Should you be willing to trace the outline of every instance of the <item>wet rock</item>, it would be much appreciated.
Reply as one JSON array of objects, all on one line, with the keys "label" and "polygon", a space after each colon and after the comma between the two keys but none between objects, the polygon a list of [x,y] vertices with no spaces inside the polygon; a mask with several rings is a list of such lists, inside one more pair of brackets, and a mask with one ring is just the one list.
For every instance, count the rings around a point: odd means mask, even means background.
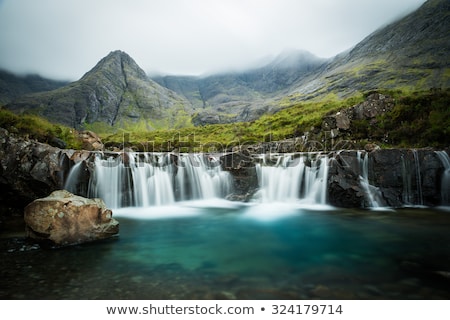
[{"label": "wet rock", "polygon": [[101,199],[89,199],[74,195],[64,190],[59,190],[50,194],[48,197],[35,200],[25,208],[24,218],[28,237],[38,240],[45,241],[49,241],[57,246],[69,245],[108,238],[118,233],[119,229],[119,225],[117,221],[113,219],[111,210],[107,209],[104,203]]},{"label": "wet rock", "polygon": [[357,154],[353,151],[342,151],[335,156],[334,160],[330,162],[328,182],[328,200],[331,205],[339,207],[364,207],[364,192],[360,185],[360,174],[359,163],[357,160]]},{"label": "wet rock", "polygon": [[255,191],[259,186],[254,161],[247,149],[246,152],[235,152],[224,155],[220,158],[222,165],[222,169],[228,171],[233,177],[233,187],[234,193],[226,198],[230,200],[243,201],[249,201]]},{"label": "wet rock", "polygon": [[440,204],[440,192],[435,192],[440,188],[439,183],[443,169],[443,166],[435,152],[430,149],[412,150],[414,149],[381,149],[372,151],[369,155],[369,167],[370,175],[369,179],[371,183],[379,188],[387,205],[394,207],[400,207],[404,205],[420,205],[435,206]]}]

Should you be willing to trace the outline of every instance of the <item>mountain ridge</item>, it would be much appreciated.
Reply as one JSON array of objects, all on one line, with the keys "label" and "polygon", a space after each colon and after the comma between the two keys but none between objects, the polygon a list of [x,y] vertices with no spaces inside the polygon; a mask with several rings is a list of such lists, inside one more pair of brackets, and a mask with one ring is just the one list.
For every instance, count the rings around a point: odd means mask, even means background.
[{"label": "mountain ridge", "polygon": [[[207,110],[197,112],[194,122],[198,125],[238,121],[252,121],[267,113],[273,113],[285,107],[287,100],[291,105],[310,100],[342,99],[373,90],[389,90],[400,89],[408,91],[450,87],[450,68],[448,56],[450,49],[450,2],[446,0],[429,0],[415,11],[373,32],[352,48],[329,59],[324,59],[312,67],[299,70],[292,68],[287,72],[281,69],[273,73],[265,88],[257,85],[265,81],[271,64],[276,65],[277,58],[265,67],[240,73],[237,79],[253,79],[253,83],[249,86],[255,96],[247,95],[244,100],[235,95],[228,101],[220,101],[216,97],[231,98],[229,93],[233,88],[222,81],[216,86],[218,75],[207,77],[211,89],[203,92],[201,96],[208,97],[207,91],[213,92],[216,99],[205,99],[210,104]],[[163,83],[176,92],[184,96],[194,104],[190,91],[196,80],[171,76],[168,83]],[[233,80],[233,84],[240,83]],[[160,82],[161,78],[154,80]]]},{"label": "mountain ridge", "polygon": [[53,90],[64,86],[68,84],[68,81],[55,80],[44,78],[37,74],[17,75],[6,70],[0,70],[0,106],[8,103],[26,94],[34,93]]},{"label": "mountain ridge", "polygon": [[298,79],[316,71],[323,66],[327,60],[315,56],[309,52],[302,50],[291,50],[282,53],[276,57],[269,63],[264,66],[239,72],[232,72],[203,76],[165,76],[151,78],[156,82],[182,95],[191,102],[195,111],[194,124],[198,125],[256,120],[260,116],[267,112],[274,112],[279,108],[270,101],[277,93],[281,94],[293,83]]},{"label": "mountain ridge", "polygon": [[117,50],[110,53],[102,59],[89,71],[78,80],[58,89],[50,91],[25,96],[7,105],[7,108],[18,113],[34,113],[56,122],[78,128],[86,124],[102,122],[110,126],[121,126],[149,118],[156,119],[162,119],[167,116],[166,111],[177,106],[181,108],[188,104],[185,100],[166,88],[162,87],[147,77],[145,73],[127,53]]},{"label": "mountain ridge", "polygon": [[336,56],[321,73],[311,78],[300,79],[290,90],[290,95],[297,95],[300,100],[313,99],[328,94],[333,93],[342,97],[347,97],[357,92],[381,89],[391,89],[402,88],[410,90],[421,90],[435,88],[450,88],[450,63],[448,56],[450,49],[450,2],[446,0],[429,0],[415,11],[396,21],[384,27],[373,32],[349,50]]},{"label": "mountain ridge", "polygon": [[424,90],[450,87],[450,63],[448,56],[450,49],[450,0],[428,0],[417,10],[369,35],[354,47],[330,59],[321,59],[305,51],[297,50],[286,51],[264,66],[244,71],[224,73],[202,76],[160,76],[150,79],[131,57],[121,51],[114,51],[100,61],[79,80],[56,90],[23,96],[6,106],[17,113],[31,112],[71,126],[78,127],[94,123],[101,123],[118,128],[135,123],[141,124],[145,129],[166,128],[175,128],[183,126],[252,121],[267,113],[274,113],[282,109],[304,101],[325,101],[329,99],[343,99],[374,90]]}]

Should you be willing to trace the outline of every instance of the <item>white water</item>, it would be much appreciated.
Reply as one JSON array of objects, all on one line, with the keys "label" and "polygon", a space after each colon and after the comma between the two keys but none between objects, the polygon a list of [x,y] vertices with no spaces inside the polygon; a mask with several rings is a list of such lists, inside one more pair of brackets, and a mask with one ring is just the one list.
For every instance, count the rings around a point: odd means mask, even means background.
[{"label": "white water", "polygon": [[79,188],[78,187],[82,170],[82,166],[83,162],[79,161],[81,162],[76,163],[71,169],[67,177],[64,185],[64,189],[75,194],[77,194],[81,192],[86,192],[86,190],[78,190]]},{"label": "white water", "polygon": [[[66,190],[92,198],[96,197],[104,200],[107,206],[114,209],[128,207],[161,207],[174,208],[186,202],[191,203],[195,200],[212,200],[217,201],[232,193],[233,180],[230,173],[222,170],[218,159],[202,154],[138,153],[96,153],[94,161],[88,164],[80,162],[73,166],[64,185]],[[256,165],[256,171],[259,184],[259,190],[254,197],[255,201],[273,209],[282,204],[297,205],[326,205],[327,200],[329,157],[318,153],[294,153],[285,154],[260,155]],[[403,187],[402,200],[405,205],[422,205],[422,180],[418,152],[414,150],[402,157],[402,177]],[[358,151],[357,155],[360,176],[359,182],[364,194],[367,206],[376,209],[383,209],[386,205],[380,190],[369,182],[369,155]],[[440,151],[435,151],[444,166],[441,182],[441,196],[443,205],[450,205],[450,159],[447,153]],[[257,206],[256,211],[261,211],[261,206]],[[85,173],[88,167],[91,175]],[[84,179],[89,178],[88,183]]]},{"label": "white water", "polygon": [[262,203],[283,202],[294,202],[300,200],[309,203],[325,204],[327,199],[328,161],[329,160],[327,156],[316,154],[286,154],[284,155],[276,155],[276,164],[273,166],[267,164],[268,160],[263,156],[262,163],[258,163],[256,167],[260,189],[258,196]]},{"label": "white water", "polygon": [[412,150],[413,160],[406,158],[402,155],[402,173],[403,185],[402,200],[405,205],[423,205],[422,182],[421,174],[420,169],[420,163],[418,155],[417,150]]},{"label": "white water", "polygon": [[[131,206],[142,207],[170,205],[178,201],[197,199],[207,199],[223,197],[231,192],[232,181],[229,173],[222,171],[219,163],[216,159],[199,154],[193,155],[180,154],[175,156],[167,153],[131,153],[113,154],[105,155],[101,153],[96,154],[94,164],[89,183],[87,196],[93,198],[102,198],[109,208],[118,208]],[[66,183],[66,189],[70,190],[76,183],[75,173],[71,172]],[[177,163],[173,162],[172,156],[178,159]],[[76,166],[71,170],[76,172]]]},{"label": "white water", "polygon": [[440,159],[444,167],[444,171],[442,175],[441,182],[441,197],[442,205],[450,205],[450,158],[448,154],[444,151],[436,151],[436,153]]},{"label": "white water", "polygon": [[216,159],[205,156],[201,154],[189,154],[179,158],[178,169],[175,181],[180,200],[205,199],[213,198],[228,194],[231,190],[232,181],[229,173],[221,170],[220,163]]},{"label": "white water", "polygon": [[369,181],[369,159],[367,151],[362,159],[361,155],[361,151],[357,151],[357,157],[360,169],[360,186],[364,189],[365,193],[366,201],[368,201],[369,207],[374,208],[380,208],[383,204],[382,195],[380,194],[380,190],[376,187],[371,185]]}]

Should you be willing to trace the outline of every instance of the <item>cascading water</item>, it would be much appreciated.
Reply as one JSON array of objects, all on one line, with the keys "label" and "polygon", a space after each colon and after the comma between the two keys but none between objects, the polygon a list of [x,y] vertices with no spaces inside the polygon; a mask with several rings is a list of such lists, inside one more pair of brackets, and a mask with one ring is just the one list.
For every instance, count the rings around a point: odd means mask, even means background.
[{"label": "cascading water", "polygon": [[327,194],[328,166],[328,156],[317,154],[285,154],[283,155],[276,155],[276,161],[275,165],[269,165],[265,156],[260,157],[262,163],[258,163],[256,167],[260,187],[259,196],[262,202],[293,202],[302,199],[304,202],[322,204],[326,204]]},{"label": "cascading water", "polygon": [[[232,193],[233,181],[229,172],[222,171],[220,161],[208,155],[201,154],[147,153],[121,152],[123,153],[93,153],[89,158],[74,165],[66,178],[65,190],[91,198],[97,197],[103,199],[110,208],[116,208],[132,206],[141,207],[169,205],[179,201],[222,198]],[[264,204],[280,202],[310,204],[327,204],[329,156],[319,153],[293,153],[291,154],[272,154],[255,156],[255,166],[259,187],[254,199]],[[399,206],[423,205],[422,176],[419,158],[420,152],[413,150],[402,152],[400,166],[394,173],[393,181],[398,178],[398,188],[399,194],[397,198],[384,198],[384,186],[371,185],[369,181],[369,153],[357,151],[357,162],[359,166],[359,185],[364,192],[365,206],[374,208],[386,206],[393,199],[398,199]],[[444,150],[435,152],[443,164],[444,169],[440,181],[441,204],[450,205],[450,157]]]},{"label": "cascading water", "polygon": [[231,179],[228,172],[225,172],[221,170],[219,161],[213,157],[200,154],[189,154],[179,158],[175,182],[179,200],[205,199],[217,197],[228,194],[231,189]]},{"label": "cascading water", "polygon": [[81,162],[76,163],[71,169],[68,175],[64,184],[64,189],[75,194],[84,195],[86,195],[88,190],[87,189],[87,185],[83,183],[83,172],[85,168],[84,163],[85,162],[79,161]]},{"label": "cascading water", "polygon": [[367,202],[368,200],[369,207],[375,208],[379,208],[383,202],[381,194],[379,189],[371,185],[369,181],[369,154],[365,153],[364,157],[361,156],[361,151],[357,151],[357,159],[359,164],[360,170],[360,174],[359,178],[361,187],[364,189]]},{"label": "cascading water", "polygon": [[402,173],[403,185],[402,200],[405,205],[423,205],[422,181],[421,176],[420,167],[420,163],[417,150],[412,150],[413,159],[412,160],[408,157],[402,156]]},{"label": "cascading water", "polygon": [[448,154],[444,151],[436,151],[436,153],[441,161],[444,167],[444,170],[442,174],[441,181],[441,204],[444,205],[450,205],[450,158]]},{"label": "cascading water", "polygon": [[[205,199],[225,196],[231,192],[232,182],[230,174],[221,170],[220,162],[213,157],[200,154],[191,155],[185,154],[153,153],[130,153],[110,154],[106,155],[101,153],[96,154],[89,182],[87,196],[93,198],[102,198],[109,208],[117,208],[131,206],[137,206],[141,207],[172,204],[176,201],[198,199]],[[78,182],[74,171],[78,170],[78,164],[73,167],[66,184],[66,189],[70,191],[75,189]]]}]

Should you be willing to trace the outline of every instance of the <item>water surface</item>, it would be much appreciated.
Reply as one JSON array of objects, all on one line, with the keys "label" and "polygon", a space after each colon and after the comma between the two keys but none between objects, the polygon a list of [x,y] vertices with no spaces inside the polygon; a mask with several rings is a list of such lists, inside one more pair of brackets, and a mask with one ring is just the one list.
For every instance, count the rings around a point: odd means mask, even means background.
[{"label": "water surface", "polygon": [[57,249],[39,247],[20,237],[5,236],[0,240],[1,258],[0,298],[5,299],[450,299],[450,211],[416,208],[381,211],[346,210],[322,206],[308,206],[300,203],[245,204],[216,200],[182,202],[172,206],[115,209],[114,214],[120,225],[120,233],[118,237],[104,241]]}]

